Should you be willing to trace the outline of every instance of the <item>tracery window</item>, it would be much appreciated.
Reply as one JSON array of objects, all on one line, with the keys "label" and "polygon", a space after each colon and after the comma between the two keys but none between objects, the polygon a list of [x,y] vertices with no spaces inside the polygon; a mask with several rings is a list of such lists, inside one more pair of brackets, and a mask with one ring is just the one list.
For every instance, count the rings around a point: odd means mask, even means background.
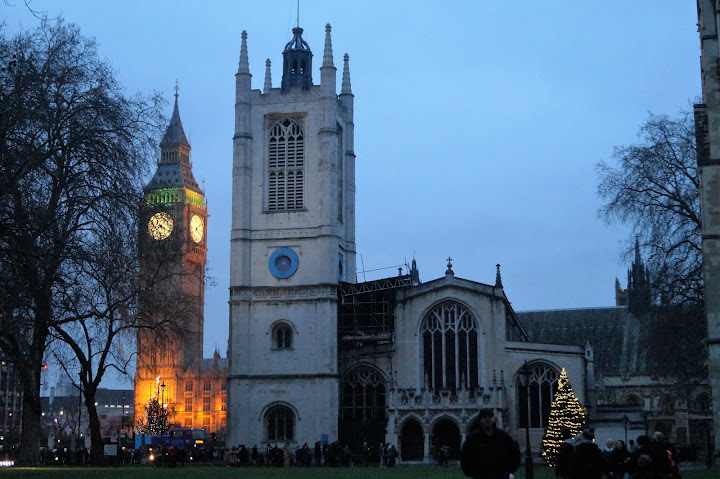
[{"label": "tracery window", "polygon": [[437,394],[443,389],[448,390],[455,394],[458,389],[468,389],[473,390],[479,386],[479,361],[478,328],[476,320],[470,311],[461,304],[454,301],[444,301],[433,308],[425,317],[421,328],[423,339],[423,364],[424,380],[428,388]]},{"label": "tracery window", "polygon": [[295,210],[304,208],[304,133],[301,120],[286,118],[276,122],[271,126],[269,134],[268,167],[268,201],[267,206],[269,211]]},{"label": "tracery window", "polygon": [[293,336],[292,327],[285,323],[278,323],[273,329],[272,333],[273,343],[272,347],[275,349],[288,349],[292,348],[292,344]]},{"label": "tracery window", "polygon": [[[530,428],[545,428],[547,426],[551,404],[558,387],[559,372],[553,367],[545,363],[531,363],[527,366],[531,369],[531,374],[529,378],[529,388],[522,385],[520,379],[519,374],[516,381],[517,401],[519,412],[519,427],[526,427],[528,423],[528,412],[530,416]],[[529,404],[528,403],[528,389],[529,389]]]},{"label": "tracery window", "polygon": [[289,407],[282,405],[277,405],[272,407],[266,412],[264,420],[265,430],[265,436],[267,441],[290,441],[294,440],[295,416],[293,412]]},{"label": "tracery window", "polygon": [[344,377],[341,388],[342,394],[342,419],[351,419],[372,420],[385,418],[386,411],[385,404],[386,389],[385,380],[381,373],[372,367],[362,366],[350,370]]}]

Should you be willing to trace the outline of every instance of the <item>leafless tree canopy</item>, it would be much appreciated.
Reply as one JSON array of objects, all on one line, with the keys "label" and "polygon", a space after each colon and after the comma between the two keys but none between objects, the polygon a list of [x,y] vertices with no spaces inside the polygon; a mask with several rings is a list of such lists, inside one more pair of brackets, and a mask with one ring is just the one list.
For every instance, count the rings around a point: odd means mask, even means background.
[{"label": "leafless tree canopy", "polygon": [[[42,23],[38,29],[9,38],[0,31],[0,180],[0,347],[13,358],[23,381],[24,400],[22,462],[37,462],[40,426],[40,371],[47,342],[54,336],[64,340],[79,340],[84,356],[112,355],[106,341],[128,324],[136,306],[137,262],[136,248],[138,207],[142,201],[142,183],[156,152],[154,139],[160,137],[161,120],[158,97],[127,96],[115,79],[110,63],[99,57],[94,40],[82,37],[77,27],[59,21]],[[82,339],[94,339],[100,334],[107,336],[91,347]]]},{"label": "leafless tree canopy", "polygon": [[702,302],[701,250],[701,224],[697,172],[695,132],[693,117],[690,112],[683,112],[675,118],[651,114],[640,129],[637,144],[615,147],[613,157],[617,164],[612,165],[602,162],[596,167],[599,177],[598,195],[606,202],[599,212],[600,217],[611,223],[617,221],[633,226],[633,237],[627,243],[629,253],[637,235],[648,263],[657,300],[666,303]]}]

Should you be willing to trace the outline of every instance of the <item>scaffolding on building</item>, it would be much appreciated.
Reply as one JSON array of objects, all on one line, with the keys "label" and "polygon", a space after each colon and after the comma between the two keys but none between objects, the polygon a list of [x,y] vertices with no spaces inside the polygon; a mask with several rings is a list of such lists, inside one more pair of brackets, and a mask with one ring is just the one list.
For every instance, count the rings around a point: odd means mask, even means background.
[{"label": "scaffolding on building", "polygon": [[406,274],[400,276],[359,283],[341,283],[339,290],[339,322],[338,327],[339,351],[341,358],[347,352],[391,344],[394,342],[394,329],[395,289],[412,285],[411,276]]}]

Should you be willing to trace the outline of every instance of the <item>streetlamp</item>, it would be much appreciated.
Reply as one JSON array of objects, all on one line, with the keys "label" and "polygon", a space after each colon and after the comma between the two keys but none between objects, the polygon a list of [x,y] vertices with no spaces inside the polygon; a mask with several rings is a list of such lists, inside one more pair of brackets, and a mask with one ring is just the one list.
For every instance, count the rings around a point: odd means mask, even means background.
[{"label": "streetlamp", "polygon": [[525,479],[534,479],[533,458],[530,443],[530,437],[529,432],[531,415],[530,392],[530,377],[532,372],[528,365],[526,360],[524,364],[519,370],[518,373],[522,387],[525,387],[527,407],[526,432],[525,470]]},{"label": "streetlamp", "polygon": [[164,434],[167,422],[167,417],[166,406],[164,400],[164,393],[166,386],[164,379],[160,386],[161,390],[161,434]]},{"label": "streetlamp", "polygon": [[[122,432],[121,437],[125,434],[125,395],[124,390],[121,395],[122,406],[121,427]],[[123,439],[123,444],[124,442],[124,437]]]},{"label": "streetlamp", "polygon": [[624,427],[625,440],[625,444],[627,445],[628,437],[628,429],[629,419],[627,415],[628,414],[625,414],[622,419]]}]

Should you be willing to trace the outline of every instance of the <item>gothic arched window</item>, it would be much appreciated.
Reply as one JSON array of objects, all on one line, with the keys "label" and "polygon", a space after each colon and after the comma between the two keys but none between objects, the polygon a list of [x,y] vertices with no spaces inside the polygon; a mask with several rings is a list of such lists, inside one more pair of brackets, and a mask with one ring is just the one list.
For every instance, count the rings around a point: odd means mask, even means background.
[{"label": "gothic arched window", "polygon": [[[530,415],[530,428],[545,428],[547,425],[551,404],[557,390],[558,385],[559,373],[554,367],[544,363],[533,363],[528,365],[531,370],[531,374],[529,378],[529,388],[522,385],[520,379],[519,374],[516,381],[517,401],[519,413],[519,427],[523,428],[527,426],[528,422],[528,412]],[[528,389],[529,389],[529,404],[528,403]]]},{"label": "gothic arched window", "polygon": [[709,394],[705,393],[699,393],[695,398],[692,404],[692,410],[696,412],[709,412],[711,409],[711,398]]},{"label": "gothic arched window", "polygon": [[437,305],[427,313],[423,321],[421,330],[423,339],[423,368],[424,380],[428,388],[437,394],[442,390],[449,390],[454,394],[459,389],[476,389],[479,384],[479,376],[478,365],[479,361],[478,328],[475,318],[466,307],[455,301],[448,300]]},{"label": "gothic arched window", "polygon": [[293,336],[292,327],[286,323],[281,322],[273,327],[272,333],[273,343],[272,345],[273,349],[292,349]]},{"label": "gothic arched window", "polygon": [[375,369],[367,366],[359,366],[346,373],[341,386],[342,396],[342,419],[372,420],[385,418],[386,413],[385,404],[386,387],[383,375]]},{"label": "gothic arched window", "polygon": [[268,155],[268,170],[267,207],[269,211],[295,210],[304,208],[304,131],[300,119],[285,118],[274,123],[269,130]]},{"label": "gothic arched window", "polygon": [[272,407],[266,412],[264,420],[265,430],[265,437],[267,441],[289,441],[294,440],[295,422],[295,416],[293,412],[289,407],[282,405],[277,405]]}]

